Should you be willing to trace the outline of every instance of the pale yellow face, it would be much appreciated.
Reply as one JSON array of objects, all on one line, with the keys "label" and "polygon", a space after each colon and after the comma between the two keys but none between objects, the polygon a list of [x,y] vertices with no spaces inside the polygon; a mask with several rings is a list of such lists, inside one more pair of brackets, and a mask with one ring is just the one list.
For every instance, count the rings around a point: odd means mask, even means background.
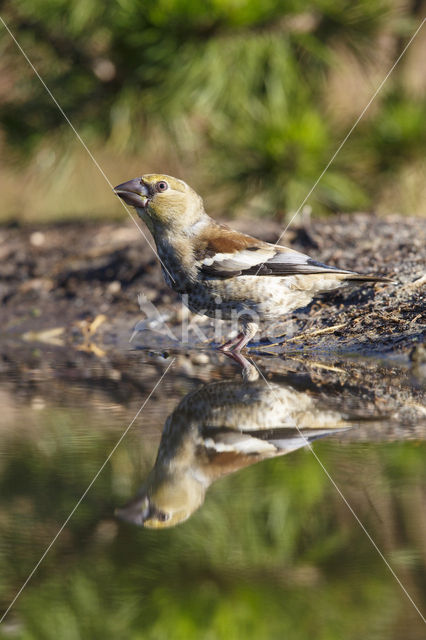
[{"label": "pale yellow face", "polygon": [[160,174],[147,174],[139,178],[134,179],[115,187],[115,192],[128,204],[133,206],[152,232],[160,229],[181,230],[197,221],[204,213],[202,199],[185,182],[171,176]]},{"label": "pale yellow face", "polygon": [[176,178],[170,176],[158,174],[148,174],[141,177],[142,181],[147,187],[150,194],[147,208],[152,220],[164,227],[172,229],[176,229],[184,228],[199,219],[200,214],[204,211],[202,200],[195,191],[184,182]]},{"label": "pale yellow face", "polygon": [[148,492],[149,499],[152,509],[152,515],[144,521],[144,526],[148,528],[167,528],[172,527],[186,520],[204,502],[205,491],[204,487],[198,482],[193,479],[190,475],[185,474],[181,476],[163,478],[159,481],[154,481]]},{"label": "pale yellow face", "polygon": [[184,215],[191,189],[183,182],[170,176],[158,174],[148,174],[141,177],[143,183],[147,188],[149,193],[147,206],[148,211],[152,218],[165,225],[169,224],[171,219]]},{"label": "pale yellow face", "polygon": [[204,500],[206,488],[203,484],[196,480],[190,470],[180,473],[174,472],[170,474],[165,473],[164,468],[158,468],[154,467],[148,477],[146,483],[136,498],[123,507],[116,510],[116,515],[121,519],[150,529],[160,529],[172,527],[188,519],[202,504]]}]

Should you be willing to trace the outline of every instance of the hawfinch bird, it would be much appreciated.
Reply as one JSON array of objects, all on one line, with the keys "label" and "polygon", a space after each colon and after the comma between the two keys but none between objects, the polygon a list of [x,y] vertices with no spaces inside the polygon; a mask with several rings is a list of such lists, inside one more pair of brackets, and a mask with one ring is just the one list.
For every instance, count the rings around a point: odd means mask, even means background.
[{"label": "hawfinch bird", "polygon": [[352,426],[339,411],[327,408],[312,392],[295,390],[291,385],[271,382],[267,384],[261,379],[255,382],[225,381],[209,383],[184,397],[172,414],[166,420],[155,464],[144,485],[135,498],[124,507],[116,510],[116,514],[120,519],[150,528],[162,528],[171,527],[186,520],[203,504],[206,491],[215,480],[260,461],[290,453],[321,437],[345,431]]},{"label": "hawfinch bird", "polygon": [[365,275],[328,266],[292,249],[262,241],[218,223],[207,215],[201,197],[183,181],[167,175],[148,174],[119,185],[113,190],[126,203],[134,207],[153,235],[166,283],[178,293],[191,311],[212,317],[230,320],[237,319],[241,328],[240,334],[220,347],[223,351],[238,352],[256,335],[260,321],[276,319],[297,308],[307,305],[316,294],[335,289],[350,281],[388,281],[383,278]]}]

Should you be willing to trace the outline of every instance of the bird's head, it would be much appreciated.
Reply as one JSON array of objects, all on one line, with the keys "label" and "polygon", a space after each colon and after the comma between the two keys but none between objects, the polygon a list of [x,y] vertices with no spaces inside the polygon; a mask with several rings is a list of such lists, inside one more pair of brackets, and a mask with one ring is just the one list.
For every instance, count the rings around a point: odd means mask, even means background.
[{"label": "bird's head", "polygon": [[170,528],[188,519],[193,512],[200,507],[204,501],[205,493],[205,486],[189,474],[167,475],[161,478],[154,468],[145,486],[136,498],[123,507],[116,510],[116,515],[121,519],[148,528]]},{"label": "bird's head", "polygon": [[136,178],[115,187],[114,191],[125,203],[135,207],[138,214],[144,221],[152,233],[164,229],[175,231],[184,230],[194,224],[205,215],[202,199],[197,193],[182,180],[167,175],[155,174],[147,174],[139,178]]}]

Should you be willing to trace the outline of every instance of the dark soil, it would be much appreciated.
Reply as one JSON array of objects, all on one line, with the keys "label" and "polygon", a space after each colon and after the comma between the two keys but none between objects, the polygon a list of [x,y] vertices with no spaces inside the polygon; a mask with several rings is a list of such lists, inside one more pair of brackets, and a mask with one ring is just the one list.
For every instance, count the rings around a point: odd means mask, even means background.
[{"label": "dark soil", "polygon": [[[80,224],[59,225],[38,229],[3,228],[0,232],[0,310],[3,338],[58,343],[86,340],[96,331],[98,342],[111,346],[123,340],[127,343],[135,325],[142,318],[137,295],[143,293],[146,301],[152,301],[173,328],[180,320],[182,312],[178,298],[165,284],[155,255],[131,221],[120,224]],[[297,311],[282,320],[274,335],[283,334],[287,337],[281,349],[374,354],[409,354],[413,348],[424,340],[426,330],[425,277],[426,251],[426,224],[425,220],[402,217],[377,218],[364,214],[311,221],[309,227],[293,227],[282,241],[326,263],[367,273],[385,275],[396,280],[397,284],[352,286],[316,299],[309,307]],[[234,226],[275,243],[282,229],[273,222],[238,221]],[[137,346],[149,346],[158,339],[143,331],[136,339]],[[99,316],[96,325],[90,323]]]}]

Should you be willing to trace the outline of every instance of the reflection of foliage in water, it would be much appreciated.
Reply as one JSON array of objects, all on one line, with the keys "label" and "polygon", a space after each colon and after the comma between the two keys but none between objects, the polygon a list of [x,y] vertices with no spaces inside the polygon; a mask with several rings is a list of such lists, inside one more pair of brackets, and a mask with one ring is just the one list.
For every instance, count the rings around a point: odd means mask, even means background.
[{"label": "reflection of foliage in water", "polygon": [[[109,143],[114,159],[119,152],[136,152],[140,160],[156,170],[184,172],[188,181],[222,194],[217,203],[239,201],[262,213],[297,208],[359,113],[419,22],[414,10],[388,0],[334,1],[294,2],[214,1],[199,4],[190,0],[162,0],[152,3],[106,3],[81,0],[22,0],[19,4],[7,2],[2,12],[72,121],[92,145]],[[381,93],[377,103],[318,186],[316,207],[326,210],[353,209],[377,203],[409,169],[413,194],[413,178],[420,170],[426,142],[423,124],[424,90],[419,79],[421,72],[413,63],[409,70],[402,64]],[[55,154],[71,140],[62,117],[11,42],[4,39],[6,90],[0,110],[0,117],[8,142],[25,153],[47,145]],[[46,135],[59,129],[64,136],[47,142]],[[399,203],[387,195],[388,206],[404,209]],[[48,175],[55,164],[48,154],[38,159],[51,164]],[[330,78],[340,72],[333,91]],[[58,169],[64,171],[64,147]],[[18,68],[19,84],[13,81]]]},{"label": "reflection of foliage in water", "polygon": [[[373,638],[376,633],[389,635],[404,615],[404,627],[420,624],[390,574],[329,483],[310,452],[298,452],[283,459],[270,460],[227,477],[211,489],[204,508],[182,527],[160,532],[119,525],[109,518],[115,505],[140,482],[142,460],[155,451],[138,451],[136,434],[129,435],[87,497],[11,613],[22,626],[21,638],[97,638],[114,637],[147,638],[230,638],[288,637],[349,638]],[[1,599],[6,605],[87,485],[121,431],[121,421],[114,434],[84,421],[83,412],[45,409],[42,415],[47,427],[32,440],[27,433],[2,437],[1,493],[8,498],[3,504],[1,534]],[[411,443],[361,446],[349,444],[338,450],[318,442],[315,449],[416,599],[421,592],[424,569],[424,538],[420,534],[425,481],[424,446]]]}]

